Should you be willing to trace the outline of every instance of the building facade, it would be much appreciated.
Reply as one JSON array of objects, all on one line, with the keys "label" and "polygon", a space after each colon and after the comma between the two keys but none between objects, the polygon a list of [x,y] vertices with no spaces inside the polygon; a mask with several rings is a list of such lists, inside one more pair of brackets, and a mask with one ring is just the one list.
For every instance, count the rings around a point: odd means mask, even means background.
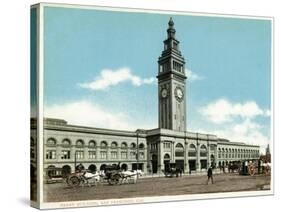
[{"label": "building facade", "polygon": [[[158,60],[158,109],[159,113],[158,128],[147,130],[126,131],[69,125],[65,120],[48,118],[44,119],[44,164],[45,174],[56,171],[56,168],[61,168],[64,173],[74,172],[78,165],[82,166],[86,169],[94,171],[103,169],[106,164],[116,164],[120,162],[122,169],[140,169],[149,174],[160,174],[165,168],[165,164],[173,162],[183,169],[184,173],[205,171],[208,166],[226,166],[229,162],[245,160],[254,160],[259,158],[259,146],[235,142],[220,138],[215,135],[190,132],[186,131],[186,88],[185,61],[179,49],[179,42],[175,36],[176,32],[172,18],[169,20],[167,32],[167,38],[164,42],[164,49]],[[31,123],[32,128],[31,133],[31,152],[32,160],[37,157],[34,150],[36,145],[36,120],[32,118]]]}]

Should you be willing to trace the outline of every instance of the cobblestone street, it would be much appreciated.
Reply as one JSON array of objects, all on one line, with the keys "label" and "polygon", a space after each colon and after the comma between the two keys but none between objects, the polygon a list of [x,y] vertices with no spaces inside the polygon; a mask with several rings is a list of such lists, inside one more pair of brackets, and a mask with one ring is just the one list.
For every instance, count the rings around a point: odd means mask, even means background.
[{"label": "cobblestone street", "polygon": [[68,187],[66,183],[46,184],[44,186],[44,197],[45,201],[50,202],[68,201],[91,200],[139,197],[151,196],[172,195],[195,194],[205,193],[224,192],[249,191],[257,191],[270,189],[270,176],[261,175],[249,176],[241,176],[236,173],[229,174],[214,174],[214,185],[210,182],[206,186],[207,176],[184,176],[177,178],[153,177],[155,178],[140,178],[136,184],[125,184],[112,186],[107,184],[106,182],[98,184],[97,186],[87,187],[87,186],[75,188]]}]

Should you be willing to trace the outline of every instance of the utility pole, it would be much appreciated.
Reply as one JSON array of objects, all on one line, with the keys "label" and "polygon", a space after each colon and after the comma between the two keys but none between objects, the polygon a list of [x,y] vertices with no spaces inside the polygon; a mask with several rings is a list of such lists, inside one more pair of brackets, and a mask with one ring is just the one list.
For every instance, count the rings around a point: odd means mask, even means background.
[{"label": "utility pole", "polygon": [[74,169],[76,173],[77,160],[77,150],[75,150],[74,161]]},{"label": "utility pole", "polygon": [[137,135],[137,152],[136,156],[137,162],[137,171],[139,167],[138,168],[139,164],[139,130],[136,131]]}]

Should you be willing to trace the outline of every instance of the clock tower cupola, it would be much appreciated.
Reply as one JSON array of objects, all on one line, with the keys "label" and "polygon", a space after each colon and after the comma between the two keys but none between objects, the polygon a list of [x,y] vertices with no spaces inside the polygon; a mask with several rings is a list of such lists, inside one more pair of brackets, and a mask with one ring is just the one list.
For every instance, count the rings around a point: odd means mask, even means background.
[{"label": "clock tower cupola", "polygon": [[175,37],[176,32],[172,18],[169,19],[167,33],[167,38],[164,42],[164,49],[161,55],[158,60],[158,91],[159,113],[159,128],[163,128],[178,131],[186,131],[186,96],[185,81],[187,77],[185,75],[185,63],[184,58],[181,53],[179,49],[179,41]]}]

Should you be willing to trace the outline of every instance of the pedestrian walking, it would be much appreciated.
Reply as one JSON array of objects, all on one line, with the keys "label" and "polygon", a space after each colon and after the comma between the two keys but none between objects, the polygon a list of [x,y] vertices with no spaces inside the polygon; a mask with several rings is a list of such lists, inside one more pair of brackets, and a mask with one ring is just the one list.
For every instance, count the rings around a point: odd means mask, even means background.
[{"label": "pedestrian walking", "polygon": [[208,169],[207,174],[208,179],[207,180],[207,185],[208,185],[210,178],[213,185],[214,182],[213,181],[213,174],[211,165]]}]

